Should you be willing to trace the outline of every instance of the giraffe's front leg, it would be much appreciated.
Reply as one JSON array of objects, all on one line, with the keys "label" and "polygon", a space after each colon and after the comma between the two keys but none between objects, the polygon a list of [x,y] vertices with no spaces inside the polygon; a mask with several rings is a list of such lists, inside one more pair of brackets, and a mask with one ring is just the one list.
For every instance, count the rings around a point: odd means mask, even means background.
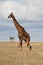
[{"label": "giraffe's front leg", "polygon": [[20,45],[22,49],[22,41],[20,41]]},{"label": "giraffe's front leg", "polygon": [[22,40],[20,36],[19,35],[19,40],[20,42],[18,46],[19,47],[23,48],[22,47]]},{"label": "giraffe's front leg", "polygon": [[22,48],[22,41],[19,42],[21,43],[17,46],[20,47]]}]

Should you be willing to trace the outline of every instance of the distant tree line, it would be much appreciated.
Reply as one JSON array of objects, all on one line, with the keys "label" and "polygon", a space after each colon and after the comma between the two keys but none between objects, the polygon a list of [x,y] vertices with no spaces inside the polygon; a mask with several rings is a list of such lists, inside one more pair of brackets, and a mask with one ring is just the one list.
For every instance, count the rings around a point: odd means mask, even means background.
[{"label": "distant tree line", "polygon": [[12,42],[14,39],[14,37],[13,36],[9,36],[9,38]]}]

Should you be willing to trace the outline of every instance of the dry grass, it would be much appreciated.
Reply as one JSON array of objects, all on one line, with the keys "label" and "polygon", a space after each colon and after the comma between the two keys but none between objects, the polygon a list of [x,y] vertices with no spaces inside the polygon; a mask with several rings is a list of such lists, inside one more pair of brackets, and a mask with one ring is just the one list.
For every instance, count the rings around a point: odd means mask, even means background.
[{"label": "dry grass", "polygon": [[23,48],[21,49],[22,48],[18,48],[18,43],[14,42],[0,42],[0,65],[43,65],[43,41],[42,43],[40,42],[32,42],[31,41],[32,49],[31,51],[29,48],[28,49],[25,43],[23,43]]}]

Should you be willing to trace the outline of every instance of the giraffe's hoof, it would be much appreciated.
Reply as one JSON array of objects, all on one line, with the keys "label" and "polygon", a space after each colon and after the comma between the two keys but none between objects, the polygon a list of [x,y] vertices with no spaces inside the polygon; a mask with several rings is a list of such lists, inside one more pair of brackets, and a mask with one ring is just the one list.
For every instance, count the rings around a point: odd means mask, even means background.
[{"label": "giraffe's hoof", "polygon": [[30,50],[32,50],[32,46],[30,46]]},{"label": "giraffe's hoof", "polygon": [[20,44],[17,46],[20,47]]},{"label": "giraffe's hoof", "polygon": [[20,45],[17,46],[20,47]]},{"label": "giraffe's hoof", "polygon": [[22,46],[19,45],[17,46],[22,48]]}]

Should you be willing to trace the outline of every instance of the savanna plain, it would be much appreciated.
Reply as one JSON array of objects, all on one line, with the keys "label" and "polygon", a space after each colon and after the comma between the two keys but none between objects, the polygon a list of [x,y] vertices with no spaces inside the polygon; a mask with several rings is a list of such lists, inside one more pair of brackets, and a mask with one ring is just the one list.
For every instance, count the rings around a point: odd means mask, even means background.
[{"label": "savanna plain", "polygon": [[43,42],[30,42],[31,46],[32,46],[32,50],[29,49],[29,47],[27,47],[27,44],[23,42],[22,50],[19,46],[18,48],[19,42],[0,42],[0,65],[43,65]]}]

